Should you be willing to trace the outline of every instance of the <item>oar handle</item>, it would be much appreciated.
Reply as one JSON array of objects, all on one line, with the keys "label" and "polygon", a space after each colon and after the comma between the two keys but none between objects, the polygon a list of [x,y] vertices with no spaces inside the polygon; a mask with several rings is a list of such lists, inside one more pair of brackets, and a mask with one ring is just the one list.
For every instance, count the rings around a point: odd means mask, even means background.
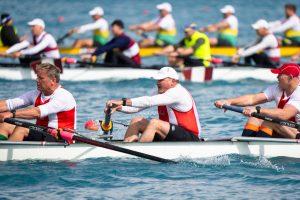
[{"label": "oar handle", "polygon": [[104,123],[105,125],[109,125],[109,124],[111,120],[111,108],[108,108],[105,115]]},{"label": "oar handle", "polygon": [[222,106],[222,108],[228,110],[233,111],[239,113],[243,114],[241,113],[243,113],[243,108],[241,107],[226,105],[226,104]]},{"label": "oar handle", "polygon": [[[300,131],[300,125],[294,122],[286,120],[282,120],[277,118],[272,117],[256,112],[255,112],[251,114],[251,116],[266,121],[278,124],[283,126],[292,127],[290,128],[295,128]],[[243,108],[241,107],[227,105],[223,105],[222,108],[228,110],[239,113],[243,114]],[[261,110],[260,109],[260,107],[256,107],[257,111]]]},{"label": "oar handle", "polygon": [[70,144],[73,143],[73,140],[72,140],[74,133],[73,133],[69,131],[55,129],[41,126],[29,122],[23,121],[22,121],[12,118],[8,118],[4,119],[4,122],[18,126],[26,128],[39,132],[44,135],[50,135],[56,138],[61,138],[65,140]]},{"label": "oar handle", "polygon": [[103,122],[102,120],[101,127],[101,128],[104,133],[104,134],[108,134],[109,132],[111,133],[113,129],[113,124],[111,120],[111,108],[108,108],[105,114],[105,117]]},{"label": "oar handle", "polygon": [[48,128],[47,128],[33,124],[33,123],[22,121],[12,118],[6,118],[5,117],[4,122],[18,126],[27,128],[33,130],[40,132],[44,132],[42,133],[48,132]]}]

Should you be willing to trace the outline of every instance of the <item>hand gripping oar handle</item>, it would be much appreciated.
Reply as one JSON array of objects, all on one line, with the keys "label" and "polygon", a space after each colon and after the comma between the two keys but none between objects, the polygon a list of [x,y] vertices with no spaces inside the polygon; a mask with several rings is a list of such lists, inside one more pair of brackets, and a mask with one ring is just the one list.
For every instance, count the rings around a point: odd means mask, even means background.
[{"label": "hand gripping oar handle", "polygon": [[[300,130],[300,125],[294,122],[286,120],[282,120],[277,118],[269,117],[271,116],[264,115],[260,113],[260,108],[258,105],[256,108],[257,112],[252,113],[251,116],[256,118],[260,119],[274,123],[284,126],[290,127],[293,128],[297,128],[295,129]],[[222,108],[228,110],[240,113],[243,113],[243,108],[241,107],[231,106],[227,105],[223,105]]]},{"label": "hand gripping oar handle", "polygon": [[154,161],[165,163],[178,163],[175,161],[147,154],[129,149],[114,145],[109,143],[91,139],[80,134],[76,132],[61,131],[57,129],[50,128],[36,125],[32,123],[23,121],[17,120],[13,118],[5,118],[4,122],[12,124],[26,128],[37,131],[39,131],[44,134],[49,134],[51,135],[55,133],[59,133],[59,137],[67,141],[71,141],[73,140],[100,147],[127,154]]}]

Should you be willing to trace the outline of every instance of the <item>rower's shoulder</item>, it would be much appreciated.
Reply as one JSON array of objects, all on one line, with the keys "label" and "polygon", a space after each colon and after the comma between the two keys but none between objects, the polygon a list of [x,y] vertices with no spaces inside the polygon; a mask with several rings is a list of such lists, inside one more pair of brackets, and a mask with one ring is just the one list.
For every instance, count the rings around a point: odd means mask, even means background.
[{"label": "rower's shoulder", "polygon": [[55,92],[55,95],[60,97],[63,98],[73,98],[74,100],[74,97],[72,93],[66,89],[62,87],[58,88]]}]

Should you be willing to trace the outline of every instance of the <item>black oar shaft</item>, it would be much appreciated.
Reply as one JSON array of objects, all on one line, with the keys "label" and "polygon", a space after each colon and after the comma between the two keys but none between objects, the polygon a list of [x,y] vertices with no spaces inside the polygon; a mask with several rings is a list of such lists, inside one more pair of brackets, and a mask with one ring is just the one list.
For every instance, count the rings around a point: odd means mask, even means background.
[{"label": "black oar shaft", "polygon": [[140,152],[128,149],[107,143],[94,140],[84,137],[76,135],[74,135],[73,138],[74,140],[88,144],[95,146],[101,147],[107,149],[123,153],[128,154],[142,158],[154,161],[165,163],[176,163],[175,161],[158,157],[147,154]]},{"label": "black oar shaft", "polygon": [[[95,146],[96,146],[104,148],[123,153],[131,155],[150,160],[165,163],[176,163],[176,161],[171,160],[158,157],[147,154],[140,152],[128,149],[114,145],[109,143],[98,141],[82,136],[77,133],[73,133],[66,131],[65,132],[69,137],[70,133],[72,135],[72,139],[81,142]],[[13,118],[7,118],[3,120],[5,121],[4,122],[12,124],[18,126],[41,132],[41,133],[45,134],[49,134],[50,128],[36,125],[32,123],[18,120]]]}]

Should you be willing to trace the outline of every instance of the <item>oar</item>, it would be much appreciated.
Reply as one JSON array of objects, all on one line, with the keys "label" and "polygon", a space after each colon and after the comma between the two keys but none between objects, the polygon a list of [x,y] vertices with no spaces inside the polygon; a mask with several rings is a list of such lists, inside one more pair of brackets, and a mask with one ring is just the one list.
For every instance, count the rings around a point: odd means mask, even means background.
[{"label": "oar", "polygon": [[58,39],[57,38],[57,43],[58,45],[63,44],[63,41],[67,38],[72,35],[72,34],[68,32],[69,33],[64,34],[63,36]]},{"label": "oar", "polygon": [[36,125],[32,123],[18,120],[13,118],[5,118],[4,122],[19,126],[33,130],[46,133],[56,137],[58,136],[67,141],[71,143],[72,139],[73,140],[80,142],[107,149],[123,153],[142,158],[154,161],[165,163],[178,163],[175,161],[171,160],[162,158],[136,151],[121,147],[112,144],[107,142],[103,142],[96,140],[94,140],[79,134],[80,133],[69,131],[60,131],[60,130]]},{"label": "oar", "polygon": [[[258,106],[256,107],[257,111],[257,112],[252,113],[251,116],[253,117],[267,121],[278,124],[283,126],[287,126],[293,128],[297,128],[295,129],[300,130],[300,125],[294,122],[286,120],[283,120],[276,118],[261,114],[260,111],[260,107]],[[243,113],[243,108],[241,107],[225,105],[223,105],[222,108],[228,110],[233,111],[239,113]]]},{"label": "oar", "polygon": [[106,135],[110,132],[111,134],[113,129],[113,124],[111,120],[111,108],[108,108],[108,109],[105,114],[105,118],[103,122],[102,120],[101,127],[101,128],[104,134]]},{"label": "oar", "polygon": [[152,65],[148,65],[150,66],[144,65],[134,65],[122,64],[106,63],[88,62],[78,60],[74,58],[70,58],[66,57],[64,58],[62,58],[62,62],[66,63],[67,64],[77,64],[88,65],[98,67],[105,67],[110,68],[114,67],[119,68],[135,68],[152,69],[159,69],[167,65],[158,65],[160,64]]}]

